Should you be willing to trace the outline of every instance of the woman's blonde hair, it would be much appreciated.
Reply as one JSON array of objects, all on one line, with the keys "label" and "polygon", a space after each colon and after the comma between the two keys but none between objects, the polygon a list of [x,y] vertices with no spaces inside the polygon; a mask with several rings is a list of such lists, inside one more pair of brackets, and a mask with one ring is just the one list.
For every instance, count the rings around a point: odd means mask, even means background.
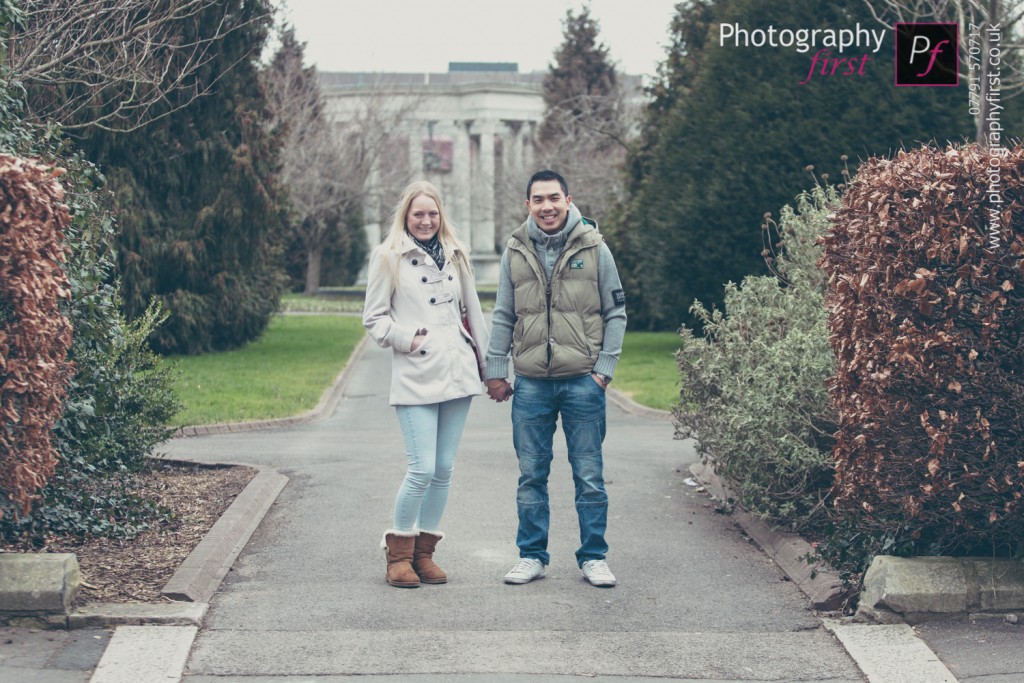
[{"label": "woman's blonde hair", "polygon": [[[472,272],[465,249],[455,235],[455,227],[448,218],[438,190],[431,182],[420,180],[409,184],[404,190],[394,209],[391,226],[382,243],[393,257],[398,255],[403,237],[407,234],[406,225],[408,213],[413,200],[422,195],[429,197],[437,204],[439,215],[439,229],[437,235],[447,260],[453,260],[468,273]],[[393,272],[393,277],[398,274]]]}]

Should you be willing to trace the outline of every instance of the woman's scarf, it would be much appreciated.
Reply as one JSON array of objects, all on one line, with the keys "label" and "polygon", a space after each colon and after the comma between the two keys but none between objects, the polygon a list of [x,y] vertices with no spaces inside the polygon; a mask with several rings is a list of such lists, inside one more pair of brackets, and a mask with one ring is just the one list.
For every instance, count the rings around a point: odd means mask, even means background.
[{"label": "woman's scarf", "polygon": [[425,251],[433,260],[439,270],[443,269],[446,261],[443,247],[436,233],[430,240],[425,243],[410,235],[415,243]]}]

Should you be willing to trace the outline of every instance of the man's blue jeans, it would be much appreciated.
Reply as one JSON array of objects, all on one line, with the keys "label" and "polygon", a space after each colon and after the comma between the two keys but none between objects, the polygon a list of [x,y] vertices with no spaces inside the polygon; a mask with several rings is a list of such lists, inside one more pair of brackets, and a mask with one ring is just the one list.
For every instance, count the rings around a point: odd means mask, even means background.
[{"label": "man's blue jeans", "polygon": [[579,522],[581,544],[576,553],[577,563],[604,558],[608,549],[605,539],[608,503],[603,477],[602,443],[606,432],[606,399],[604,389],[589,375],[565,379],[538,379],[516,376],[512,407],[513,437],[520,468],[517,501],[519,523],[517,537],[520,557],[538,559],[545,565],[549,564],[550,556],[547,550],[550,517],[548,481],[553,454],[553,441],[557,418],[561,416],[575,488],[575,505]]}]

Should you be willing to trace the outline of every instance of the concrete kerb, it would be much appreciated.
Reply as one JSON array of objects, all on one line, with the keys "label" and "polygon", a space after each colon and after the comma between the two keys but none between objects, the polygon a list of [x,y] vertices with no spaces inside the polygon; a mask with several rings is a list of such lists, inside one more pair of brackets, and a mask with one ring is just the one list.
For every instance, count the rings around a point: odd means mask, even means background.
[{"label": "concrete kerb", "polygon": [[[141,603],[96,603],[64,615],[53,615],[33,621],[32,626],[47,628],[79,628],[124,625],[189,625],[200,626],[208,607],[208,602],[235,560],[287,482],[287,477],[270,468],[258,468],[258,472],[179,567],[161,592],[170,602],[163,604]],[[286,418],[183,427],[176,431],[176,437],[272,429],[302,424],[321,418],[333,410],[343,393],[348,377],[347,369],[362,351],[369,338],[364,336],[354,349],[349,362],[323,394],[316,407],[300,415]],[[201,463],[207,465],[234,465],[239,463],[225,461]]]},{"label": "concrete kerb", "polygon": [[162,590],[162,595],[170,600],[198,603],[208,602],[273,503],[288,481],[287,477],[272,469],[260,470],[206,534],[180,566]]},{"label": "concrete kerb", "polygon": [[940,619],[1018,612],[1024,608],[1024,563],[1012,558],[952,557],[924,557],[904,558],[889,556],[876,556],[865,575],[857,615],[859,619],[880,622],[902,621],[911,624]]},{"label": "concrete kerb", "polygon": [[209,607],[208,603],[194,603],[172,602],[164,604],[136,603],[95,603],[76,610],[67,616],[66,623],[61,626],[69,630],[89,628],[103,628],[126,625],[143,625],[200,626]]},{"label": "concrete kerb", "polygon": [[644,417],[668,421],[672,421],[672,413],[668,411],[660,410],[641,405],[633,401],[627,396],[610,385],[607,390],[607,398],[618,407],[628,413]]},{"label": "concrete kerb", "polygon": [[[830,611],[842,609],[855,591],[851,588],[844,588],[838,572],[815,568],[807,559],[814,553],[813,547],[799,535],[773,528],[758,518],[736,506],[732,513],[733,519],[776,564],[783,572],[807,597],[812,608],[817,610]],[[704,484],[712,495],[724,501],[735,499],[710,465],[701,462],[690,466],[690,471],[694,478]]]},{"label": "concrete kerb", "polygon": [[51,616],[42,627],[72,629],[132,625],[200,626],[206,614],[209,601],[241,551],[287,482],[287,477],[270,468],[260,468],[258,472],[177,569],[161,591],[168,603],[95,603],[75,610],[64,616]]},{"label": "concrete kerb", "polygon": [[22,619],[47,619],[52,615],[66,615],[81,584],[81,573],[75,555],[68,553],[1,553],[0,558],[0,617],[6,621]]}]

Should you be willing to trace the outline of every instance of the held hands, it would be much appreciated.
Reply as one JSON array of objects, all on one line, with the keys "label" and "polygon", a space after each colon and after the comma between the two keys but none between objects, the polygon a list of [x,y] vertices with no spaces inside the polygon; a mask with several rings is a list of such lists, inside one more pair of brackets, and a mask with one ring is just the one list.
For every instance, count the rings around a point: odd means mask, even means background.
[{"label": "held hands", "polygon": [[499,378],[487,380],[486,385],[488,394],[491,399],[497,402],[503,402],[511,398],[513,391],[512,387],[505,379]]},{"label": "held hands", "polygon": [[[496,378],[485,381],[485,383],[489,397],[496,402],[504,402],[513,396],[513,390],[510,384],[504,379]],[[608,384],[603,377],[595,373],[591,373],[591,377],[603,390],[607,390]]]}]

